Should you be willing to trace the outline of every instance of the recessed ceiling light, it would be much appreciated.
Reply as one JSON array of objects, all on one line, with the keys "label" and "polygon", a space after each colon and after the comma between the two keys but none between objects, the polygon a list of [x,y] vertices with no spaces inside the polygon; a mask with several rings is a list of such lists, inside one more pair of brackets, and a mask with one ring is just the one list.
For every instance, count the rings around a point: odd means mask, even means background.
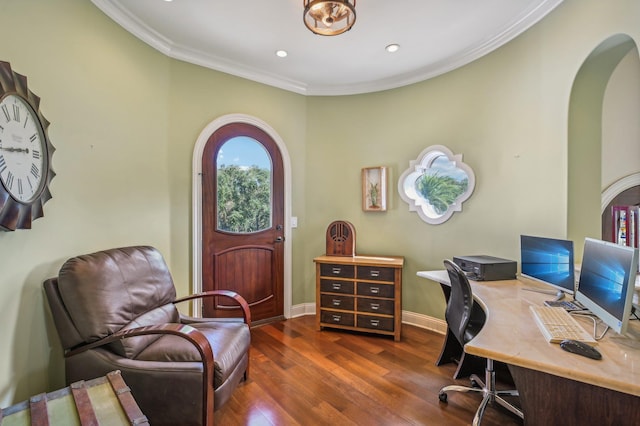
[{"label": "recessed ceiling light", "polygon": [[275,52],[278,57],[283,58],[287,56],[288,54],[288,52],[284,50],[278,50]]},{"label": "recessed ceiling light", "polygon": [[400,46],[397,44],[390,44],[385,47],[386,52],[393,53],[399,50]]}]

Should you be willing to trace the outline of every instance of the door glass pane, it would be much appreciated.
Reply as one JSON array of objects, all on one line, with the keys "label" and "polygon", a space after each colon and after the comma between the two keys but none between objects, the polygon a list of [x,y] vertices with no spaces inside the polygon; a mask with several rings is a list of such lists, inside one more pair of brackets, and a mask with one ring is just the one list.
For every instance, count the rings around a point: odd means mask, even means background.
[{"label": "door glass pane", "polygon": [[271,184],[272,166],[270,157],[263,145],[253,138],[242,136],[231,138],[220,147],[216,160],[217,170],[217,230],[235,233],[252,233],[271,228],[271,204],[272,193]]}]

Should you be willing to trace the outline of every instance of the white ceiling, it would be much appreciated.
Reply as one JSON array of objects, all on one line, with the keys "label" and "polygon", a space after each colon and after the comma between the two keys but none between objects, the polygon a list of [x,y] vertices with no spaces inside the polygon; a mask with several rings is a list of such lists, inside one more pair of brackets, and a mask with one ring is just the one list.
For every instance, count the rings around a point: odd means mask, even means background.
[{"label": "white ceiling", "polygon": [[[167,56],[305,95],[339,95],[365,93],[395,88],[431,78],[469,63],[506,43],[536,23],[554,9],[563,0],[359,0],[356,4],[357,19],[353,28],[344,34],[330,37],[312,34],[303,24],[303,0],[127,0],[91,0],[95,5],[122,27]],[[392,43],[400,44],[400,50],[395,53],[387,53],[384,47]],[[281,48],[289,53],[286,58],[279,58],[274,53]]]}]

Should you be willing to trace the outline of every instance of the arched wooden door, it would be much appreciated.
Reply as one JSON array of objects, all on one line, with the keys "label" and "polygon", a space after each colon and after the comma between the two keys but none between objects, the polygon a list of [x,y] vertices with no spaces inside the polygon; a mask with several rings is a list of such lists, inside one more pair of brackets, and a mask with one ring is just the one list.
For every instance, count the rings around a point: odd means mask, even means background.
[{"label": "arched wooden door", "polygon": [[[262,129],[247,123],[231,123],[218,128],[209,138],[204,148],[202,161],[202,290],[230,289],[239,293],[249,302],[253,322],[283,318],[284,300],[284,175],[282,157],[276,142]],[[204,300],[203,313],[204,317],[229,316],[234,310],[239,317],[240,311],[233,303],[221,298]]]}]

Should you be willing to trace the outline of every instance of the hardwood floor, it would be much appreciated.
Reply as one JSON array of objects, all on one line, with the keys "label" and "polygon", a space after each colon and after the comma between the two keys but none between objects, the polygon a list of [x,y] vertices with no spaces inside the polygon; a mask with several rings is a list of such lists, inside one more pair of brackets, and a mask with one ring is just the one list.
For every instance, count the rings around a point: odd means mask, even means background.
[{"label": "hardwood floor", "polygon": [[[249,380],[240,384],[227,404],[215,412],[216,425],[470,425],[481,398],[479,393],[450,393],[447,405],[438,401],[438,391],[443,386],[454,383],[469,385],[468,379],[453,381],[455,365],[435,366],[444,336],[412,326],[403,325],[402,342],[394,342],[392,338],[324,329],[320,332],[315,330],[315,317],[311,315],[252,328],[251,366]],[[482,425],[487,426],[521,425],[522,421],[500,407],[487,407]]]}]

